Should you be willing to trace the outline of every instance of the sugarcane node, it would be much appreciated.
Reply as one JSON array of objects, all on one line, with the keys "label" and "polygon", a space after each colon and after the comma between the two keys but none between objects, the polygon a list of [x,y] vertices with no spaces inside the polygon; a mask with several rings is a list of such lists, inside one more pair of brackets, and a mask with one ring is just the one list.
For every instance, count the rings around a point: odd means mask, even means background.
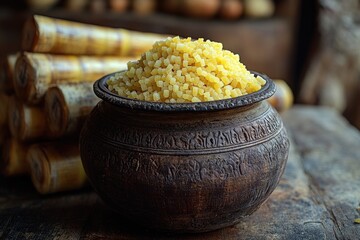
[{"label": "sugarcane node", "polygon": [[61,110],[62,110],[60,102],[58,98],[54,97],[51,105],[51,115],[50,113],[51,122],[55,122],[49,126],[55,131],[60,131],[61,127],[59,127],[65,125],[65,124],[62,118]]},{"label": "sugarcane node", "polygon": [[46,194],[70,190],[81,188],[86,185],[86,175],[82,166],[79,149],[77,142],[69,140],[71,142],[60,142],[54,143],[52,142],[36,144],[31,147],[28,153],[28,158],[31,163],[32,168],[31,171],[31,177],[34,185],[37,191],[42,194]]},{"label": "sugarcane node", "polygon": [[32,69],[29,68],[29,64],[26,60],[24,55],[23,55],[18,58],[15,67],[14,82],[13,80],[14,85],[14,89],[17,97],[22,100],[27,101],[29,97],[30,93],[29,88],[29,81],[32,80],[32,72],[31,74]]},{"label": "sugarcane node", "polygon": [[56,87],[51,87],[47,92],[45,96],[45,110],[47,114],[47,118],[49,123],[49,126],[51,133],[58,136],[63,134],[66,128],[67,120],[68,116],[66,106],[62,104],[64,98],[63,97]]},{"label": "sugarcane node", "polygon": [[[41,160],[40,161],[40,156],[37,154],[32,153],[31,155],[30,153],[30,163],[32,176],[34,181],[41,185],[43,184],[45,178],[43,168],[43,164]],[[37,155],[36,157],[34,156]]]},{"label": "sugarcane node", "polygon": [[24,52],[19,58],[16,63],[15,70],[15,74],[14,87],[16,95],[26,103],[35,104],[41,102],[43,96],[44,88],[44,81],[48,81],[50,73],[50,77],[56,70],[56,69],[43,70],[49,68],[49,63],[52,59],[48,59],[46,55],[37,53],[30,53]]},{"label": "sugarcane node", "polygon": [[28,69],[27,65],[23,59],[19,60],[20,64],[18,68],[16,82],[17,83],[19,87],[24,88],[28,85],[27,84]]},{"label": "sugarcane node", "polygon": [[18,104],[17,100],[13,99],[13,101],[11,101],[9,108],[9,125],[10,131],[13,136],[17,138],[19,138],[21,134],[19,133],[23,132],[22,124],[21,123],[21,119],[23,119],[23,114],[24,114],[19,103]]},{"label": "sugarcane node", "polygon": [[35,47],[36,43],[36,42],[39,38],[39,30],[37,26],[36,27],[35,19],[32,17],[25,22],[22,34],[22,49],[26,51],[30,51],[31,50]]}]

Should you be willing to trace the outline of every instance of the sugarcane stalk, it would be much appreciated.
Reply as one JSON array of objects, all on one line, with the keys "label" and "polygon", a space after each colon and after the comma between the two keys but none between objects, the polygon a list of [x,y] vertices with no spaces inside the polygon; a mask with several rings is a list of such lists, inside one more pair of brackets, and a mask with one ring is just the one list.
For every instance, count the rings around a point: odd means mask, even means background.
[{"label": "sugarcane stalk", "polygon": [[11,135],[16,138],[22,141],[26,141],[46,138],[48,137],[47,124],[45,120],[45,115],[43,110],[41,106],[30,106],[25,104],[17,98],[12,98],[9,103],[8,112],[8,122]]},{"label": "sugarcane stalk", "polygon": [[[25,24],[23,32],[22,46],[24,50],[36,52],[64,54],[85,55],[101,55],[136,56],[151,48],[154,42],[165,38],[169,35],[165,35],[150,33],[145,33],[128,30],[121,28],[111,28],[58,19],[38,15],[34,15]],[[137,36],[144,36],[139,38]]]},{"label": "sugarcane stalk", "polygon": [[16,95],[28,104],[37,104],[42,100],[48,88],[59,84],[83,82],[94,82],[101,77],[110,73],[127,69],[127,64],[132,58],[96,56],[91,57],[87,56],[53,55],[49,54],[33,53],[24,52],[18,59],[16,63],[15,70],[16,72],[14,84]]},{"label": "sugarcane stalk", "polygon": [[93,92],[93,84],[91,83],[82,82],[74,84],[60,85],[50,88],[45,95],[44,105],[45,113],[49,128],[51,133],[56,136],[64,136],[79,132],[86,118],[93,108],[100,100]]},{"label": "sugarcane stalk", "polygon": [[29,171],[29,166],[26,160],[26,156],[28,148],[28,145],[21,142],[14,138],[11,138],[6,141],[2,148],[2,156],[0,160],[0,167],[1,173],[5,176],[14,176],[27,174]]},{"label": "sugarcane stalk", "polygon": [[43,143],[30,146],[27,156],[29,163],[32,182],[39,193],[44,194],[73,190],[83,188],[87,183],[87,179],[83,168],[77,143]]}]

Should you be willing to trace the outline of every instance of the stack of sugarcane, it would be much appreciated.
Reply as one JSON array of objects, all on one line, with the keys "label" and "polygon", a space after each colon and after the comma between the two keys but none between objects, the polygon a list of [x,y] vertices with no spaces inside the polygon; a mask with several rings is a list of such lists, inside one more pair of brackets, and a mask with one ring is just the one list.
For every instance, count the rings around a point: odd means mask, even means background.
[{"label": "stack of sugarcane", "polygon": [[85,24],[50,18],[42,16],[34,16],[24,25],[22,52],[7,57],[4,61],[0,86],[0,120],[2,153],[0,169],[4,176],[13,176],[23,174],[29,174],[36,189],[39,193],[50,193],[76,189],[83,187],[86,183],[86,177],[80,159],[78,144],[79,133],[86,117],[99,100],[93,93],[92,86],[97,79],[109,73],[127,69],[127,62],[149,49],[155,41],[166,38],[164,35],[136,32],[124,29],[116,29]]}]

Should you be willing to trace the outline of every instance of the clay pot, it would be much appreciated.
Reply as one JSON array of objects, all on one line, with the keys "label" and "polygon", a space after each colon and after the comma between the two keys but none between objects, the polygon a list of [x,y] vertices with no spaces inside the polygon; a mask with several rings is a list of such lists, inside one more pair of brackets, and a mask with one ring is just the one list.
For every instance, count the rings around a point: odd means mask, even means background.
[{"label": "clay pot", "polygon": [[241,97],[224,100],[198,103],[170,104],[133,100],[120,97],[106,89],[106,83],[109,75],[94,83],[95,94],[103,99],[92,111],[81,133],[80,142],[81,156],[85,170],[91,183],[104,202],[120,213],[122,217],[148,228],[177,232],[204,232],[232,225],[240,221],[242,217],[252,214],[269,196],[277,185],[284,170],[288,155],[289,143],[285,129],[279,115],[265,100],[275,92],[274,83],[265,75],[266,83],[260,91]]}]

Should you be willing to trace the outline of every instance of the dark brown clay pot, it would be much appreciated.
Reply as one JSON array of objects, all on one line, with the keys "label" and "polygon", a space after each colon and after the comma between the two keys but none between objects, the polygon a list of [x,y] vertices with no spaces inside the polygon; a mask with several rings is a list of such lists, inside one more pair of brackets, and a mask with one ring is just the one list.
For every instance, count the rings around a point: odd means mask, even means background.
[{"label": "dark brown clay pot", "polygon": [[284,126],[278,114],[265,100],[275,92],[274,83],[264,75],[267,82],[260,91],[241,97],[226,100],[198,103],[172,104],[138,101],[120,97],[106,89],[107,76],[95,83],[94,91],[103,100],[94,108],[81,133],[80,144],[81,156],[85,170],[92,185],[103,200],[117,211],[125,218],[149,228],[168,231],[183,232],[204,232],[232,225],[240,221],[242,217],[252,214],[269,196],[277,185],[284,170],[288,155],[289,143]]}]

